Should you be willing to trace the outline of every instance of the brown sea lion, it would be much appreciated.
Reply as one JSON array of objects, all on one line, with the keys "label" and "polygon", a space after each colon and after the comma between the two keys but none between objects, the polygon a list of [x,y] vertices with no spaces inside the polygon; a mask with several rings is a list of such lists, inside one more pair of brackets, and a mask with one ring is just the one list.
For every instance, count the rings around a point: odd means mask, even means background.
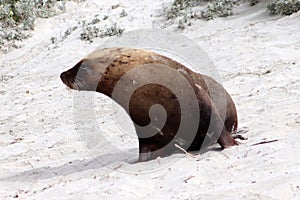
[{"label": "brown sea lion", "polygon": [[[79,62],[72,68],[62,73],[60,77],[64,84],[73,89],[89,91],[95,91],[106,95],[114,100],[124,108],[131,118],[134,123],[139,141],[139,161],[146,161],[161,156],[166,156],[178,151],[176,147],[178,145],[188,151],[199,150],[218,142],[223,149],[238,144],[231,135],[236,133],[238,122],[236,107],[231,97],[222,86],[210,77],[194,72],[174,60],[150,51],[140,49],[124,48],[105,48],[93,52]],[[153,105],[160,105],[165,109],[160,109]]]}]

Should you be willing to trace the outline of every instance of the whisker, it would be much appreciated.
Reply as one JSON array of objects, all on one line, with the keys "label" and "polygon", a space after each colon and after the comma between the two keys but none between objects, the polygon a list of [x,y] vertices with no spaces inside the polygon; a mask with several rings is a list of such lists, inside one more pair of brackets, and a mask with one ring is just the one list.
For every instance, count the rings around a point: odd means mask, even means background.
[{"label": "whisker", "polygon": [[75,82],[73,83],[76,84],[79,89],[82,89],[86,87],[86,85],[85,81],[79,78],[76,78]]}]

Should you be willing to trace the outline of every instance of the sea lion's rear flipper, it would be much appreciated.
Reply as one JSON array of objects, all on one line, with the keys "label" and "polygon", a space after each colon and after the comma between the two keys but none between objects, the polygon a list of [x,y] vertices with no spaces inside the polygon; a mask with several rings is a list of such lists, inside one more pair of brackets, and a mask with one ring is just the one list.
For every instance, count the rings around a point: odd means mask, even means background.
[{"label": "sea lion's rear flipper", "polygon": [[235,139],[245,140],[249,139],[239,134],[234,134],[236,135],[232,135],[232,137]]},{"label": "sea lion's rear flipper", "polygon": [[249,138],[247,138],[242,135],[246,133],[250,130],[246,127],[244,127],[240,129],[233,133],[232,132],[232,137],[235,139],[243,140],[247,140]]},{"label": "sea lion's rear flipper", "polygon": [[221,146],[222,148],[226,148],[232,146],[240,144],[227,132],[225,131],[223,132],[221,133],[223,134],[221,134],[219,139],[218,142]]}]

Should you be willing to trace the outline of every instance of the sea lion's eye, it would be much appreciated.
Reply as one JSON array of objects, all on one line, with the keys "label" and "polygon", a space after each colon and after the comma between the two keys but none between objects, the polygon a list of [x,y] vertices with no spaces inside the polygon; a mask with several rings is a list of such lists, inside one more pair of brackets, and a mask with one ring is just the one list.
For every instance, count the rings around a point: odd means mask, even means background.
[{"label": "sea lion's eye", "polygon": [[80,66],[81,71],[82,70],[86,70],[87,68],[87,66],[83,64],[83,65]]}]

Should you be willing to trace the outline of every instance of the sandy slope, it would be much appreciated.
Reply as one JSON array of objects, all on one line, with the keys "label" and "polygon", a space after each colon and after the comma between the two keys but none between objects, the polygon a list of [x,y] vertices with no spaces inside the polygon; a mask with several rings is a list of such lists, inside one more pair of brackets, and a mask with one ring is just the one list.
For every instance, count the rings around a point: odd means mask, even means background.
[{"label": "sandy slope", "polygon": [[[107,140],[125,151],[130,152],[125,158],[123,154],[108,151],[104,148],[97,151],[90,151],[78,132],[74,122],[72,105],[74,92],[66,90],[59,78],[60,73],[73,65],[81,58],[96,48],[103,40],[99,39],[92,43],[82,42],[75,32],[65,40],[54,45],[50,41],[51,37],[62,35],[66,29],[75,25],[80,19],[91,18],[97,13],[118,18],[120,12],[125,9],[129,15],[118,20],[120,24],[128,30],[139,28],[148,28],[160,21],[160,1],[121,1],[119,9],[110,10],[111,6],[120,3],[116,0],[108,2],[88,0],[80,4],[69,3],[65,14],[49,19],[38,21],[33,37],[27,40],[23,48],[1,55],[0,60],[1,71],[0,84],[1,105],[0,126],[0,199],[9,199],[15,197],[26,199],[163,199],[300,199],[300,160],[299,156],[300,126],[300,13],[284,18],[269,17],[261,4],[252,8],[244,4],[236,10],[237,15],[226,19],[217,19],[207,22],[197,21],[183,33],[194,40],[208,53],[222,76],[224,85],[236,102],[238,109],[241,129],[250,129],[245,135],[248,139],[239,146],[221,151],[212,151],[200,156],[192,157],[181,154],[144,163],[132,164],[137,155],[137,142],[134,134],[124,135],[111,118],[111,101],[100,95],[96,95],[98,120],[107,134]],[[275,142],[253,146],[257,142],[279,140]]]}]

